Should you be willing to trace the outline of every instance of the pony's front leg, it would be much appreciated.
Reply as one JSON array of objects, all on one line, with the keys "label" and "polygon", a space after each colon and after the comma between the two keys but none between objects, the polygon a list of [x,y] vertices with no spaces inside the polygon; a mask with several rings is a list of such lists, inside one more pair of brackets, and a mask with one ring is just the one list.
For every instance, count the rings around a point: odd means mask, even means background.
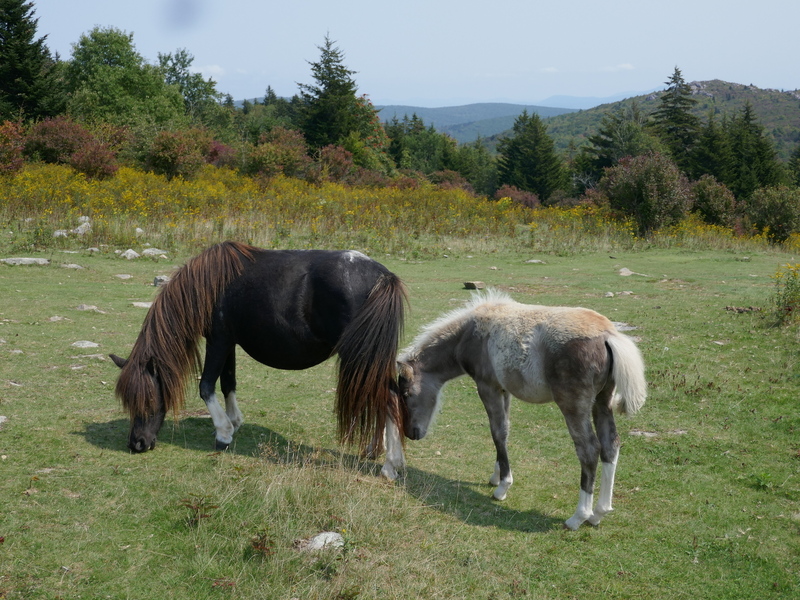
[{"label": "pony's front leg", "polygon": [[243,422],[243,416],[238,406],[236,396],[235,357],[235,350],[230,352],[225,362],[224,367],[220,376],[220,382],[221,390],[225,399],[225,412],[233,427],[234,433],[238,430]]},{"label": "pony's front leg", "polygon": [[398,470],[405,470],[405,459],[403,449],[402,442],[398,428],[392,419],[388,417],[384,433],[384,443],[386,450],[386,460],[381,470],[381,475],[391,482],[395,480],[399,477]]}]

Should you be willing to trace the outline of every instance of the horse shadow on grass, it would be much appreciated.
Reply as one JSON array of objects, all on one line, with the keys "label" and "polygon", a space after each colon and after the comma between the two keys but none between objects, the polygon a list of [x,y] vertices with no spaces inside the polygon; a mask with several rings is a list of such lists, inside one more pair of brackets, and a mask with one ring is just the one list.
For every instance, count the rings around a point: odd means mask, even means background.
[{"label": "horse shadow on grass", "polygon": [[[452,479],[409,466],[394,485],[402,486],[405,491],[424,505],[456,518],[466,524],[522,532],[545,532],[560,528],[563,521],[535,510],[516,511],[491,498],[492,486],[486,481],[481,482]],[[362,476],[379,477],[383,456],[376,460],[364,458],[350,452],[298,443],[268,428],[254,424],[245,423],[241,426],[227,452],[243,456],[255,457],[278,464],[301,467],[339,467]],[[161,431],[154,452],[158,452],[160,446],[172,446],[211,454],[216,453],[213,427],[207,417],[186,417],[177,422],[167,421]],[[127,443],[129,419],[117,419],[105,423],[91,422],[85,423],[84,430],[72,432],[84,437],[88,443],[104,450],[128,453]]]}]

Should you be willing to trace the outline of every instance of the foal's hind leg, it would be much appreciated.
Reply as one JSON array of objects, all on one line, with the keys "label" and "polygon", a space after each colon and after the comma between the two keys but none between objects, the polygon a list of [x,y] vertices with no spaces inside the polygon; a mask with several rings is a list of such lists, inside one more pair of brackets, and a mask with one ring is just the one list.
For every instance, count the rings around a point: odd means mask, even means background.
[{"label": "foal's hind leg", "polygon": [[483,403],[489,418],[492,438],[496,448],[496,460],[494,472],[490,478],[489,484],[497,486],[493,493],[494,498],[501,501],[506,498],[508,490],[513,483],[513,476],[511,472],[507,449],[507,441],[510,425],[509,414],[511,394],[490,384],[479,382],[477,386],[479,395]]},{"label": "foal's hind leg", "polygon": [[600,442],[592,429],[590,416],[592,399],[580,400],[573,403],[560,401],[557,397],[556,401],[565,418],[568,429],[574,443],[577,455],[581,465],[581,479],[578,505],[574,514],[565,523],[565,527],[576,531],[580,525],[592,516],[593,491],[600,448]]},{"label": "foal's hind leg", "polygon": [[238,430],[243,422],[243,416],[238,407],[236,396],[236,375],[235,371],[236,367],[235,349],[230,352],[227,358],[220,377],[220,384],[222,393],[225,399],[226,413],[234,429],[234,433]]},{"label": "foal's hind leg", "polygon": [[614,480],[619,451],[620,443],[616,428],[612,410],[609,406],[609,402],[611,393],[604,390],[598,397],[593,409],[593,416],[596,430],[600,443],[600,458],[602,462],[601,479],[599,491],[599,497],[593,513],[588,520],[592,525],[598,525],[604,515],[613,510],[612,503]]}]

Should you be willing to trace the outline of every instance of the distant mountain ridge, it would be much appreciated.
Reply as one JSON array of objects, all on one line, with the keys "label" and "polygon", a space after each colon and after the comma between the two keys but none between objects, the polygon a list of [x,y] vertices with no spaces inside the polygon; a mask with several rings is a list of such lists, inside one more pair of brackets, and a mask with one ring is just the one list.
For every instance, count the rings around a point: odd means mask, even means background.
[{"label": "distant mountain ridge", "polygon": [[433,125],[436,130],[449,135],[461,143],[471,142],[479,138],[488,137],[511,128],[516,118],[524,111],[535,113],[544,118],[575,112],[576,109],[561,108],[505,103],[477,103],[460,106],[430,108],[400,105],[375,106],[383,123],[396,119],[401,121],[406,117],[411,118],[415,115],[428,126]]},{"label": "distant mountain ridge", "polygon": [[[429,126],[433,125],[438,131],[449,134],[460,143],[468,143],[480,138],[492,149],[498,139],[509,132],[515,120],[524,110],[538,114],[546,121],[548,132],[554,139],[557,148],[564,151],[573,143],[578,147],[597,131],[604,114],[629,106],[635,101],[646,115],[658,106],[663,89],[598,105],[588,109],[562,108],[504,103],[482,103],[451,107],[431,108],[397,105],[377,106],[381,120],[385,121],[415,114]],[[755,86],[715,80],[691,82],[693,97],[698,100],[693,112],[705,122],[710,112],[722,119],[724,115],[731,116],[749,101],[759,122],[773,141],[780,157],[786,159],[800,141],[800,90],[786,91],[759,88]],[[552,96],[547,102],[563,99],[567,102],[568,96]]]}]

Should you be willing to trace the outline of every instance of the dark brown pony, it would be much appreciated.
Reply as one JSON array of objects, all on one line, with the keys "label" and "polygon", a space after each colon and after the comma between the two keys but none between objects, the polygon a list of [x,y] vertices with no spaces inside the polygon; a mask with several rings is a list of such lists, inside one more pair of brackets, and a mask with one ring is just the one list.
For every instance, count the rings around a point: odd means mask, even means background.
[{"label": "dark brown pony", "polygon": [[[178,412],[184,404],[186,384],[192,373],[201,372],[200,391],[215,424],[217,448],[226,448],[243,420],[236,401],[235,346],[240,345],[253,359],[274,368],[295,370],[309,368],[338,353],[339,378],[335,411],[340,439],[345,443],[357,443],[363,451],[370,442],[375,453],[382,451],[382,434],[388,418],[397,423],[403,422],[396,394],[396,355],[403,324],[406,290],[400,279],[381,264],[356,251],[292,250],[266,250],[228,241],[212,247],[187,262],[160,291],[152,305],[128,359],[110,355],[121,370],[115,392],[132,419],[128,447],[136,453],[153,448],[167,411]],[[225,410],[218,402],[215,389],[218,378],[225,401]],[[201,358],[200,337],[206,337],[205,360]]]}]

